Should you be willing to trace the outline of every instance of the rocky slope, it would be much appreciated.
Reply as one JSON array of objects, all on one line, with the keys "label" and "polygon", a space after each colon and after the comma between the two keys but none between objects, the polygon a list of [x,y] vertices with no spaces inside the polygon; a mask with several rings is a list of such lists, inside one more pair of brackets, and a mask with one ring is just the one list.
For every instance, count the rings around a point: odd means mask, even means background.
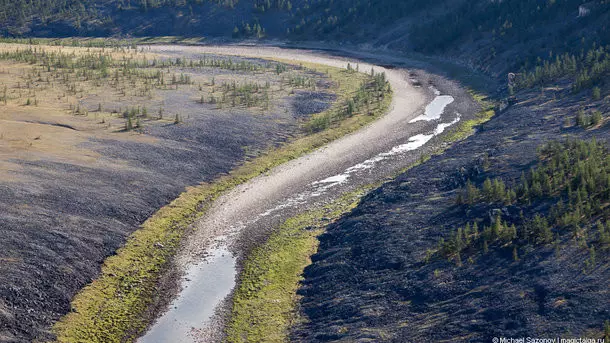
[{"label": "rocky slope", "polygon": [[[521,173],[536,165],[537,147],[551,140],[596,138],[607,146],[610,126],[605,121],[593,127],[583,128],[576,125],[576,113],[583,107],[588,114],[594,108],[606,114],[609,108],[607,99],[593,101],[586,95],[573,93],[564,87],[537,91],[524,91],[518,94],[519,102],[480,127],[476,134],[423,164],[408,171],[367,196],[353,212],[330,226],[320,238],[320,248],[306,272],[300,295],[304,320],[293,332],[293,340],[304,342],[342,341],[377,342],[424,342],[449,341],[490,342],[492,337],[603,337],[604,321],[610,318],[607,282],[610,277],[608,244],[598,244],[594,221],[608,221],[608,210],[581,224],[592,231],[584,241],[576,234],[563,231],[553,223],[554,243],[519,246],[515,257],[512,244],[490,242],[488,247],[476,249],[457,260],[455,255],[448,258],[437,253],[440,239],[450,240],[457,228],[478,220],[480,227],[491,224],[498,213],[503,219],[511,218],[510,206],[488,202],[478,206],[456,205],[456,198],[468,180],[480,187],[487,178],[501,177],[509,185],[517,185]],[[542,203],[524,207],[526,217],[536,213],[548,217],[550,208]],[[590,265],[590,246],[596,246],[595,265]]]},{"label": "rocky slope", "polygon": [[537,58],[548,58],[564,52],[578,53],[591,48],[593,44],[602,45],[609,44],[608,25],[610,21],[610,5],[607,0],[515,1],[380,0],[344,1],[321,0],[313,2],[305,0],[183,0],[179,1],[157,0],[80,0],[35,2],[0,0],[0,34],[16,37],[115,36],[162,36],[167,35],[214,38],[287,39],[301,41],[317,41],[346,42],[401,51],[413,51],[448,56],[472,67],[495,73],[531,67]]}]

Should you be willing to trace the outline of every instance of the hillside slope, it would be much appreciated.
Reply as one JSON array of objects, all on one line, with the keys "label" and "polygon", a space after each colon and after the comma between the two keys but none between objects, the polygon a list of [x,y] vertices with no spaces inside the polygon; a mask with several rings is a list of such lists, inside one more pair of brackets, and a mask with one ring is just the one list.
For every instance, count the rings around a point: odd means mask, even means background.
[{"label": "hillside slope", "polygon": [[289,39],[299,41],[312,41],[345,42],[401,51],[409,51],[448,56],[470,66],[498,75],[508,70],[515,71],[532,66],[538,58],[545,59],[564,52],[577,53],[588,50],[595,44],[603,46],[609,44],[610,2],[606,0],[508,1],[387,0],[345,1],[319,0],[113,0],[25,1],[0,0],[0,35],[22,37],[40,36],[49,37],[76,36],[160,36],[165,35],[216,38]]},{"label": "hillside slope", "polygon": [[[517,95],[522,101],[481,126],[477,134],[384,185],[365,198],[353,212],[327,228],[327,232],[320,237],[320,248],[306,272],[301,295],[304,320],[293,333],[293,340],[303,342],[344,341],[375,342],[419,342],[452,341],[488,342],[493,337],[603,337],[604,321],[610,318],[607,282],[610,278],[610,269],[607,190],[608,150],[600,151],[605,171],[595,189],[600,190],[601,199],[592,193],[582,199],[583,209],[575,201],[558,200],[559,194],[567,198],[567,189],[524,201],[519,190],[515,200],[478,198],[456,202],[469,182],[483,190],[486,179],[499,178],[505,182],[503,189],[517,188],[522,172],[528,175],[530,168],[547,163],[539,146],[553,140],[595,139],[607,148],[610,127],[606,118],[601,122],[584,128],[576,125],[579,110],[609,112],[608,99],[593,101],[583,94],[575,95],[568,89],[554,89],[541,94],[537,91],[523,91]],[[581,212],[566,223],[554,213],[559,203]],[[536,226],[536,215],[549,220],[546,225]],[[500,217],[499,234],[491,232]],[[550,233],[542,239],[537,230]],[[561,154],[571,151],[566,147],[560,147]],[[474,223],[480,228],[475,236]]]},{"label": "hillside slope", "polygon": [[[260,1],[202,0],[184,0],[180,1],[152,0],[127,1],[121,0],[81,0],[32,2],[24,0],[0,0],[0,35],[19,37],[122,36],[165,36],[232,37],[234,28],[245,28],[246,24],[253,30],[238,37],[262,37],[270,30],[269,34],[277,36],[286,32],[282,25],[289,13],[273,6],[270,10],[256,5]],[[268,27],[264,33],[258,22],[268,22]]]}]

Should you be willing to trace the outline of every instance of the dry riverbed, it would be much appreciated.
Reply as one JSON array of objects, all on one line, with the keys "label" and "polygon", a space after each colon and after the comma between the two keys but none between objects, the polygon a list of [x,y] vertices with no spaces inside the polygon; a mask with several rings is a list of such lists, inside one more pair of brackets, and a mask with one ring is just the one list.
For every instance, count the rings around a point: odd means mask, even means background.
[{"label": "dry riverbed", "polygon": [[[391,109],[384,117],[356,132],[331,143],[312,153],[284,164],[253,180],[237,187],[217,200],[197,224],[197,230],[185,243],[175,262],[177,270],[183,270],[187,276],[180,284],[182,291],[141,342],[159,342],[169,337],[178,342],[216,341],[222,334],[223,304],[231,304],[225,297],[231,294],[242,260],[252,248],[264,241],[274,229],[284,220],[308,209],[316,208],[364,185],[379,181],[416,162],[419,157],[439,147],[443,141],[437,137],[459,121],[472,119],[478,108],[467,92],[454,83],[420,71],[410,71],[403,69],[390,69],[360,61],[354,58],[336,58],[319,52],[286,50],[275,48],[154,46],[152,50],[158,53],[194,56],[207,53],[228,54],[293,60],[346,68],[349,62],[351,67],[385,73],[394,91]],[[202,286],[213,270],[224,270],[215,274],[213,286]]]}]

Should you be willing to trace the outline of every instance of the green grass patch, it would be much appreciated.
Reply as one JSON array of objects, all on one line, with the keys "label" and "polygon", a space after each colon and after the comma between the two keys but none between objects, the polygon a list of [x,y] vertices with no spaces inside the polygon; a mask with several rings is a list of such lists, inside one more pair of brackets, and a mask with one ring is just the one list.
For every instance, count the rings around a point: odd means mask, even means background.
[{"label": "green grass patch", "polygon": [[[356,130],[384,114],[391,104],[391,90],[387,89],[384,99],[377,103],[369,114],[356,113],[332,124],[326,130],[298,138],[282,147],[270,151],[245,163],[217,181],[190,188],[170,204],[161,209],[132,234],[124,246],[114,255],[105,260],[98,278],[79,292],[72,301],[72,311],[61,319],[53,328],[59,342],[80,343],[96,343],[133,342],[145,329],[151,320],[149,309],[157,295],[156,286],[171,258],[176,254],[179,244],[195,220],[203,214],[208,206],[223,193],[281,164],[298,157]],[[304,67],[324,72],[334,81],[337,100],[322,116],[345,110],[346,103],[353,98],[364,82],[374,82],[370,76],[336,68],[304,63]]]},{"label": "green grass patch", "polygon": [[461,122],[454,128],[447,133],[442,139],[446,142],[453,143],[465,139],[474,133],[474,127],[483,124],[492,118],[495,114],[494,104],[484,95],[471,91],[469,92],[473,98],[482,108],[479,112],[475,114],[475,118]]},{"label": "green grass patch", "polygon": [[474,127],[475,127],[484,123],[491,119],[496,112],[492,109],[487,109],[489,110],[484,110],[477,113],[475,118],[473,119],[461,122],[455,129],[447,133],[444,137],[444,142],[454,142],[462,140],[468,137],[474,133]]},{"label": "green grass patch", "polygon": [[305,267],[311,263],[310,256],[316,252],[318,244],[317,237],[329,223],[356,207],[360,198],[370,190],[370,186],[345,195],[323,208],[309,211],[289,219],[262,245],[253,250],[246,261],[241,276],[241,281],[234,294],[231,318],[226,330],[228,342],[234,343],[279,342],[288,342],[290,328],[299,317],[295,309],[299,299],[296,293]]}]

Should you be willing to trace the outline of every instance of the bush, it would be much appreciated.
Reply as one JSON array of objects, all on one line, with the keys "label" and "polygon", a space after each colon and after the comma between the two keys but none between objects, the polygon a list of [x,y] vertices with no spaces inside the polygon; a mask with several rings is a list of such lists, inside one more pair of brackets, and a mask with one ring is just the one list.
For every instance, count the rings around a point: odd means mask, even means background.
[{"label": "bush", "polygon": [[598,125],[603,119],[601,112],[599,110],[595,110],[592,115],[591,119],[592,125]]},{"label": "bush", "polygon": [[322,131],[326,129],[330,126],[330,119],[328,116],[322,115],[323,116],[318,116],[312,119],[308,124],[309,131],[314,132],[318,132]]},{"label": "bush", "polygon": [[592,90],[592,96],[594,100],[599,100],[601,97],[601,91],[599,87],[594,87]]}]

